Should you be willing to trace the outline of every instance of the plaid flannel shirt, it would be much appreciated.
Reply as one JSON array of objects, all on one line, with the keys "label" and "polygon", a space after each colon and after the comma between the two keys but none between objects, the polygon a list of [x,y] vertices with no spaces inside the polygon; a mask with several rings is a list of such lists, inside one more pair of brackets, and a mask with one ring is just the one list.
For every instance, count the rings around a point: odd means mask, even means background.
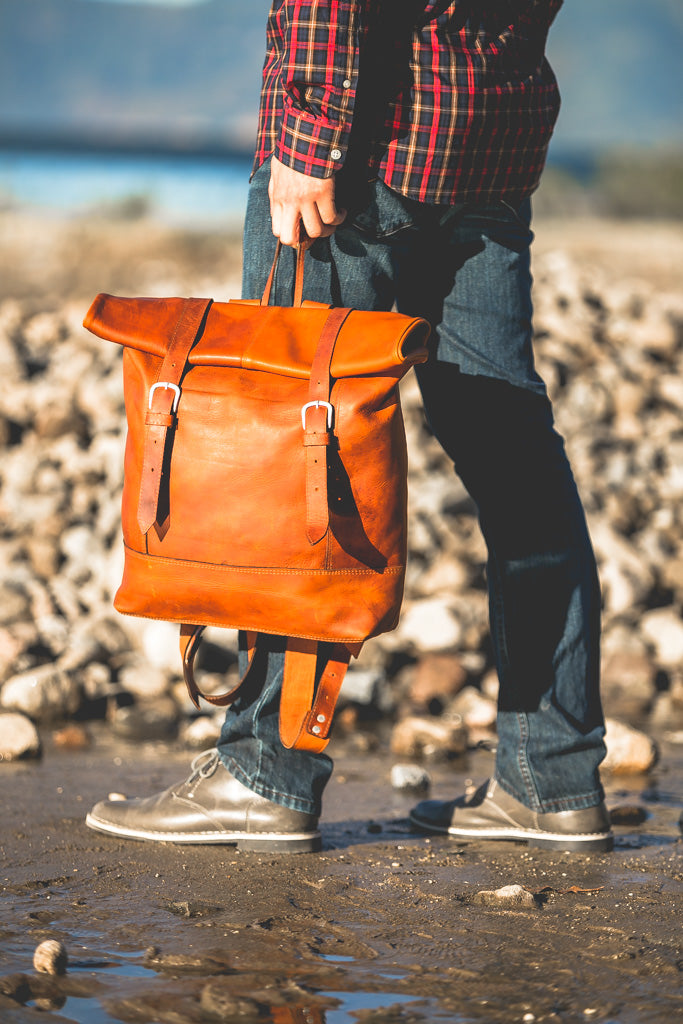
[{"label": "plaid flannel shirt", "polygon": [[370,178],[380,177],[391,188],[413,199],[433,203],[523,198],[534,190],[540,177],[560,105],[556,80],[544,54],[547,31],[564,0],[399,0],[273,0],[268,20],[255,169],[273,152],[285,165],[315,177],[330,177],[361,152]]}]

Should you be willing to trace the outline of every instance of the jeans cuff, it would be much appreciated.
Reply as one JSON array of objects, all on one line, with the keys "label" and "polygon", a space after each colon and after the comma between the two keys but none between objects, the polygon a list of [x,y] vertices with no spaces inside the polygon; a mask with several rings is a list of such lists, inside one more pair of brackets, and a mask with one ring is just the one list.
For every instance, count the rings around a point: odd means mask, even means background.
[{"label": "jeans cuff", "polygon": [[527,793],[521,794],[512,786],[498,775],[494,773],[495,782],[509,795],[531,810],[540,813],[556,813],[565,811],[582,810],[601,804],[604,799],[604,791],[602,786],[582,794],[545,800],[539,797],[538,806],[530,806]]},{"label": "jeans cuff", "polygon": [[260,796],[286,808],[319,817],[321,812],[321,806],[316,806],[314,802],[279,790],[264,784],[256,777],[250,776],[234,758],[226,754],[218,747],[218,754],[224,766],[244,786]]}]

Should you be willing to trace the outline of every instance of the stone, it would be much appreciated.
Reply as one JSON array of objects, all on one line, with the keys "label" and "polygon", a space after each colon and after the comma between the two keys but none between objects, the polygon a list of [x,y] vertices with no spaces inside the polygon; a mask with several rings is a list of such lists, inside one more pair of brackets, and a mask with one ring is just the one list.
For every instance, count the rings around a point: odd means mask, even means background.
[{"label": "stone", "polygon": [[91,744],[90,738],[86,729],[76,723],[72,723],[59,730],[53,731],[52,739],[55,746],[62,749],[73,750],[81,750],[89,748]]},{"label": "stone", "polygon": [[467,677],[467,672],[457,655],[432,653],[422,657],[418,663],[410,685],[409,695],[413,703],[426,706],[434,699],[442,701],[458,692],[465,684]]},{"label": "stone", "polygon": [[178,718],[178,708],[172,700],[166,698],[147,705],[138,704],[115,708],[110,715],[111,729],[116,735],[129,741],[138,742],[173,738],[177,734]]},{"label": "stone", "polygon": [[119,674],[119,683],[122,689],[142,699],[150,700],[165,695],[169,689],[169,678],[166,671],[156,666],[151,665],[142,658],[137,658],[123,668]]},{"label": "stone", "polygon": [[431,783],[431,777],[428,771],[419,765],[411,764],[393,764],[391,771],[391,784],[394,789],[421,792],[429,790]]},{"label": "stone", "polygon": [[666,668],[679,669],[683,664],[683,621],[679,613],[674,608],[666,607],[647,612],[641,619],[641,631],[646,640],[652,644],[659,664]]},{"label": "stone", "polygon": [[344,702],[355,703],[366,706],[373,704],[384,678],[384,671],[373,669],[360,669],[350,668],[346,674],[340,692],[340,700]]},{"label": "stone", "polygon": [[658,758],[658,749],[655,741],[644,733],[614,719],[608,718],[606,722],[606,734],[605,739],[607,753],[601,767],[605,771],[618,775],[640,774],[648,772],[655,764]]},{"label": "stone", "polygon": [[77,710],[81,702],[81,693],[77,682],[57,665],[46,664],[14,676],[5,683],[0,692],[0,707],[21,712],[37,721],[66,717]]},{"label": "stone", "polygon": [[41,750],[41,743],[37,730],[29,718],[19,713],[0,713],[0,762],[8,762],[26,758],[35,758],[40,756]]},{"label": "stone", "polygon": [[655,687],[656,667],[645,653],[622,651],[615,651],[603,660],[601,688],[604,707],[608,714],[616,714],[627,719],[636,721],[650,710],[655,696]]},{"label": "stone", "polygon": [[38,945],[33,956],[33,965],[38,972],[54,975],[61,975],[65,973],[68,965],[68,956],[67,949],[61,941],[55,940],[45,940]]},{"label": "stone", "polygon": [[414,603],[402,618],[399,629],[402,640],[413,644],[417,650],[424,652],[445,651],[458,645],[462,635],[462,628],[451,612],[447,601],[440,598],[434,598]]},{"label": "stone", "polygon": [[467,686],[460,691],[450,703],[448,708],[449,712],[459,715],[468,729],[493,729],[496,723],[497,713],[497,706],[496,702],[485,696],[473,686]]},{"label": "stone", "polygon": [[474,896],[472,902],[480,905],[504,908],[515,908],[540,909],[541,904],[534,894],[519,884],[510,884],[495,890],[480,890]]},{"label": "stone", "polygon": [[644,807],[636,805],[620,805],[610,809],[609,814],[611,824],[617,826],[636,826],[644,823],[648,817],[648,812]]},{"label": "stone", "polygon": [[202,715],[192,720],[181,728],[179,736],[181,742],[187,747],[194,750],[203,750],[215,746],[221,734],[222,723],[215,718]]},{"label": "stone", "polygon": [[409,758],[423,758],[429,760],[447,759],[463,755],[467,751],[468,739],[467,729],[460,719],[450,720],[444,716],[439,718],[411,716],[400,721],[394,726],[391,736],[391,751],[396,755]]}]

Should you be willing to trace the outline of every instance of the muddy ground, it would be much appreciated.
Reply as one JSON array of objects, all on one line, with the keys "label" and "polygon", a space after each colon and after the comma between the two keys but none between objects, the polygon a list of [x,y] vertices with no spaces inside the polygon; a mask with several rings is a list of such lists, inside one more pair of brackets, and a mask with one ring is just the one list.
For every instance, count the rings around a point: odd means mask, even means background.
[{"label": "muddy ground", "polygon": [[[218,846],[196,848],[118,840],[89,831],[82,822],[88,807],[109,791],[145,796],[185,776],[188,753],[163,745],[126,746],[112,740],[103,725],[91,727],[95,745],[85,752],[62,752],[48,746],[42,761],[2,765],[2,916],[0,946],[0,1021],[24,1023],[34,1019],[85,1022],[123,1021],[174,1024],[218,1020],[254,1020],[308,1024],[437,1022],[579,1021],[672,1023],[682,1011],[680,929],[683,901],[680,819],[683,748],[664,744],[661,763],[649,778],[615,780],[608,789],[611,808],[637,805],[648,815],[642,824],[617,826],[616,850],[610,854],[558,854],[505,843],[463,843],[413,834],[405,817],[416,797],[391,790],[389,754],[358,754],[336,743],[336,770],[325,799],[322,854],[264,856]],[[433,795],[445,797],[491,771],[492,753],[475,750],[465,762],[433,768]],[[65,977],[41,977],[32,968],[33,949],[46,937],[63,941],[71,961]],[[537,895],[534,907],[505,909],[476,904],[475,893],[517,883]]]}]

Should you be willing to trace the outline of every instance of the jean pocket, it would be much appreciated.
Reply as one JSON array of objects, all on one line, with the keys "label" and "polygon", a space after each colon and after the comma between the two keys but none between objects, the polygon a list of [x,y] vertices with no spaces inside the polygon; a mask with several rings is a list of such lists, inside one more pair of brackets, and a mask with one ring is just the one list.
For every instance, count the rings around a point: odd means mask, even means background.
[{"label": "jean pocket", "polygon": [[392,190],[379,179],[368,183],[368,200],[361,210],[352,215],[351,222],[362,233],[376,239],[384,238],[403,230],[416,227],[419,222],[419,215],[421,204]]}]

